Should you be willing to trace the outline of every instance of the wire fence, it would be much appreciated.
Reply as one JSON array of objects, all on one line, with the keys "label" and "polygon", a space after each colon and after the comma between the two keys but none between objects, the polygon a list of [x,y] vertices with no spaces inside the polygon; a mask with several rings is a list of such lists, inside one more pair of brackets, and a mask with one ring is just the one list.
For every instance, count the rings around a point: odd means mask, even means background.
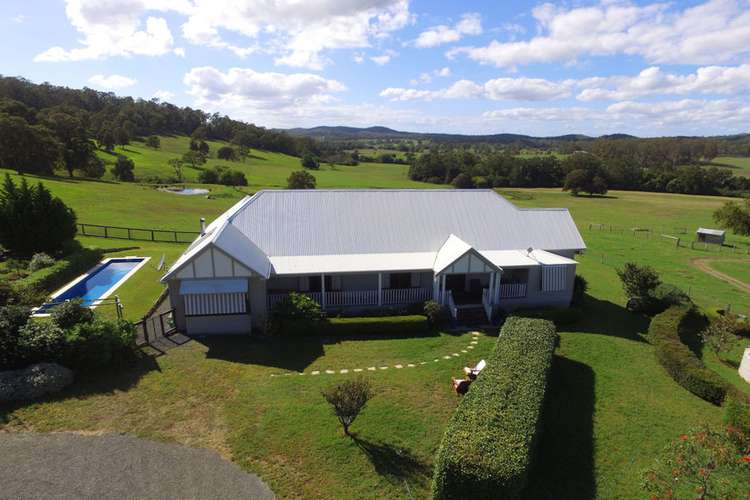
[{"label": "wire fence", "polygon": [[78,234],[84,236],[130,240],[161,242],[184,243],[191,243],[200,233],[196,231],[184,231],[138,228],[78,223],[77,228]]},{"label": "wire fence", "polygon": [[750,244],[744,242],[728,241],[721,243],[715,243],[696,240],[686,227],[662,226],[653,226],[649,227],[637,226],[628,227],[620,225],[593,223],[587,225],[589,231],[598,231],[626,235],[635,239],[660,240],[668,243],[676,248],[688,248],[695,250],[720,254],[745,254],[750,255]]}]

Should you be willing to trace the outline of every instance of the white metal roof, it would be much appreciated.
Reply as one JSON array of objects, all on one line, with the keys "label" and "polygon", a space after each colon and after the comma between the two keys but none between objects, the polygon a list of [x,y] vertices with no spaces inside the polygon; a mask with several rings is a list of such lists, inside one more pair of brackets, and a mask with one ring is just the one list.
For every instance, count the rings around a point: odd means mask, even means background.
[{"label": "white metal roof", "polygon": [[329,272],[346,273],[351,272],[412,271],[431,270],[435,258],[436,252],[417,252],[413,253],[361,254],[333,255],[298,256],[279,256],[270,258],[274,274],[279,275],[331,273]]},{"label": "white metal roof", "polygon": [[701,234],[705,234],[717,236],[722,236],[726,235],[724,230],[711,229],[699,227],[696,233]]},{"label": "white metal roof", "polygon": [[180,284],[180,288],[179,292],[181,295],[196,294],[240,293],[246,293],[248,288],[246,279],[230,278],[232,279],[193,279],[183,280]]},{"label": "white metal roof", "polygon": [[583,250],[585,245],[567,209],[519,209],[492,190],[459,190],[449,189],[427,190],[394,189],[390,190],[279,190],[261,191],[238,202],[208,226],[205,235],[196,239],[161,280],[166,281],[208,245],[212,244],[260,275],[344,272],[444,269],[444,261],[457,258],[467,251],[474,251],[496,266],[514,267],[536,265],[517,250],[531,248],[550,250]]},{"label": "white metal roof", "polygon": [[259,192],[227,219],[269,256],[298,255],[342,255],[364,253],[393,253],[437,251],[449,235],[453,234],[479,251],[525,249],[530,247],[551,250],[584,250],[585,245],[568,211],[563,209],[521,210],[492,190],[421,189],[422,190],[272,190]]},{"label": "white metal roof", "polygon": [[527,255],[531,258],[543,265],[576,265],[578,261],[556,254],[538,249],[534,249]]}]

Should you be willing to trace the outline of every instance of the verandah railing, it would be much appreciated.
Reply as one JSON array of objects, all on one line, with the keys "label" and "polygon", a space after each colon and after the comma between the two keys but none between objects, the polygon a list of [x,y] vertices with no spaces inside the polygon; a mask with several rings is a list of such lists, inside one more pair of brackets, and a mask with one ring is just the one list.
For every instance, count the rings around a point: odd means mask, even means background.
[{"label": "verandah railing", "polygon": [[[405,288],[403,289],[383,289],[381,299],[378,296],[378,290],[346,291],[326,291],[324,300],[322,292],[298,292],[310,297],[317,302],[321,304],[325,303],[326,307],[353,306],[376,306],[380,303],[384,305],[412,304],[426,301],[432,298],[432,288]],[[267,297],[268,309],[272,308],[287,297],[289,293],[270,293]]]},{"label": "verandah railing", "polygon": [[500,283],[500,298],[522,298],[526,297],[527,289],[527,283]]}]

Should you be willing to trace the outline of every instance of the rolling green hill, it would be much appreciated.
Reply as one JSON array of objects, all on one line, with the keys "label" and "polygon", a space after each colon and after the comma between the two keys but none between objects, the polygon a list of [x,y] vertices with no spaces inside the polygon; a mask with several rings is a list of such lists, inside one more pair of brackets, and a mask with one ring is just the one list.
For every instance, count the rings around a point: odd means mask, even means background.
[{"label": "rolling green hill", "polygon": [[[362,163],[356,166],[322,164],[318,171],[309,170],[317,178],[318,188],[393,188],[397,187],[420,188],[439,187],[431,184],[412,181],[407,177],[408,166],[402,165],[371,163]],[[216,151],[226,143],[208,141],[210,149],[208,162],[200,168],[222,166],[242,171],[246,175],[251,191],[263,188],[286,188],[288,175],[293,171],[302,169],[299,158],[280,153],[252,150],[250,156],[244,161],[225,161],[216,158]],[[141,142],[135,142],[124,147],[117,147],[114,154],[101,151],[97,153],[109,167],[116,161],[116,154],[122,154],[132,159],[135,163],[135,174],[138,181],[149,181],[156,177],[166,179],[174,174],[167,161],[171,159],[180,157],[189,150],[189,138],[185,136],[161,137],[161,147],[157,149],[147,147]],[[200,170],[185,166],[184,175],[187,182],[196,182]],[[113,179],[109,171],[105,175],[105,179]]]},{"label": "rolling green hill", "polygon": [[731,169],[734,174],[739,176],[750,177],[750,157],[733,157],[725,156],[716,158],[711,162],[715,165],[725,167]]}]

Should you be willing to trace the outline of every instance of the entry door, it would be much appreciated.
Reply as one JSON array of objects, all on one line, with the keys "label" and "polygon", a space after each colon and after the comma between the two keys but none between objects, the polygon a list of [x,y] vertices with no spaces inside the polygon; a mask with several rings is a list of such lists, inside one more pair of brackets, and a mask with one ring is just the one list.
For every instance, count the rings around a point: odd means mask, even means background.
[{"label": "entry door", "polygon": [[447,274],[446,277],[446,289],[461,292],[463,292],[465,288],[465,274]]}]

